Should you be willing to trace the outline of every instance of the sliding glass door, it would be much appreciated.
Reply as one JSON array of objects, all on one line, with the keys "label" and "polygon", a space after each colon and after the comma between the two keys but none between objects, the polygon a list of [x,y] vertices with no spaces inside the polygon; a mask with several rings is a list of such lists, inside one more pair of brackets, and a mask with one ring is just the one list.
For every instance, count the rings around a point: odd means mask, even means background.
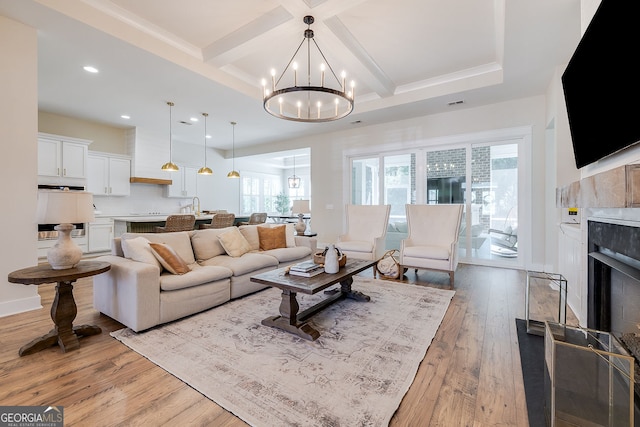
[{"label": "sliding glass door", "polygon": [[464,211],[459,240],[459,259],[469,262],[496,261],[502,264],[518,264],[518,142],[511,143],[477,144],[465,144],[455,148],[433,149],[426,147],[405,153],[381,154],[374,157],[351,159],[351,204],[391,204],[391,210],[386,240],[386,249],[399,249],[401,240],[407,237],[406,204],[464,204]]}]

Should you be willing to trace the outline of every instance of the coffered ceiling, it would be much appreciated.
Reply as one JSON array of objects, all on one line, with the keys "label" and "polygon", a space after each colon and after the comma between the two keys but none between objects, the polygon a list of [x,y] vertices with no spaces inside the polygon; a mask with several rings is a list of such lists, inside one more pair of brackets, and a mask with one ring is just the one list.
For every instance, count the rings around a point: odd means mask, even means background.
[{"label": "coffered ceiling", "polygon": [[[0,0],[0,14],[38,29],[39,59],[39,109],[122,127],[138,126],[163,134],[168,134],[168,101],[173,101],[174,140],[202,144],[203,122],[191,122],[190,117],[201,118],[202,111],[210,113],[206,128],[213,137],[208,144],[221,149],[231,148],[231,121],[236,121],[236,148],[448,111],[545,93],[555,68],[566,63],[577,45],[580,32],[580,0],[247,0],[225,1],[199,0]],[[288,122],[269,116],[261,106],[261,82],[273,68],[281,72],[304,37],[304,15],[314,15],[315,40],[338,73],[345,70],[357,86],[354,113],[341,121],[319,124]],[[90,75],[81,68],[91,64],[101,71]]]}]

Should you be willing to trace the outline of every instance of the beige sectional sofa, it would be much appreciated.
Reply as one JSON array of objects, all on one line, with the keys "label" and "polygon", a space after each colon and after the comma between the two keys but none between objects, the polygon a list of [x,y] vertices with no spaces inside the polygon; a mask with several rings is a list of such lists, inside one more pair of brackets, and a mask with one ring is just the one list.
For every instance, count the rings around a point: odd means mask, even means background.
[{"label": "beige sectional sofa", "polygon": [[[261,250],[262,242],[260,238],[265,229],[258,230],[258,227],[276,227],[262,224],[220,229],[206,229],[187,232],[157,233],[126,233],[113,241],[112,254],[97,258],[112,264],[109,271],[94,277],[94,308],[137,332],[214,307],[230,300],[265,288],[265,286],[250,281],[250,276],[311,258],[316,242],[311,238],[294,236],[293,225],[285,225],[286,242],[275,248]],[[153,253],[150,243],[160,243],[188,266],[184,274],[172,274],[173,268]],[[228,236],[233,236],[235,240],[230,245]],[[234,246],[241,240],[239,249]],[[236,238],[239,233],[243,239]]]}]

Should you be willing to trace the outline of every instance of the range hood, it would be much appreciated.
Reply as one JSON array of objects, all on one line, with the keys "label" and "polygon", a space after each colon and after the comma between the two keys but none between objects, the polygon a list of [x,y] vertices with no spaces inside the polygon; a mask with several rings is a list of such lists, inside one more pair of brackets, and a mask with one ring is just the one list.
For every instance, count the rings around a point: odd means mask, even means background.
[{"label": "range hood", "polygon": [[171,185],[172,181],[169,173],[161,170],[161,165],[165,163],[169,157],[169,144],[164,142],[166,139],[166,135],[157,135],[139,128],[136,128],[126,131],[127,151],[132,160],[131,165],[131,172],[130,183],[137,183],[161,185]]},{"label": "range hood", "polygon": [[141,177],[131,177],[130,179],[130,183],[156,184],[159,185],[171,185],[173,180],[167,179],[151,178]]}]

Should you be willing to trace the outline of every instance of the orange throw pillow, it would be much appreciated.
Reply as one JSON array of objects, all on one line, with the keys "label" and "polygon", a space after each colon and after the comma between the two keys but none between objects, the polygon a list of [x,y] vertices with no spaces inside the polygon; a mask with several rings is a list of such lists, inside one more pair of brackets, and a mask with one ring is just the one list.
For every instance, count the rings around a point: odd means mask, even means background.
[{"label": "orange throw pillow", "polygon": [[153,243],[149,243],[151,250],[154,255],[166,270],[173,274],[181,275],[191,271],[189,267],[181,257],[168,245],[161,243]]},{"label": "orange throw pillow", "polygon": [[280,225],[282,226],[270,227],[258,226],[259,244],[260,250],[264,251],[272,249],[281,248],[286,248],[286,238],[285,225]]}]

